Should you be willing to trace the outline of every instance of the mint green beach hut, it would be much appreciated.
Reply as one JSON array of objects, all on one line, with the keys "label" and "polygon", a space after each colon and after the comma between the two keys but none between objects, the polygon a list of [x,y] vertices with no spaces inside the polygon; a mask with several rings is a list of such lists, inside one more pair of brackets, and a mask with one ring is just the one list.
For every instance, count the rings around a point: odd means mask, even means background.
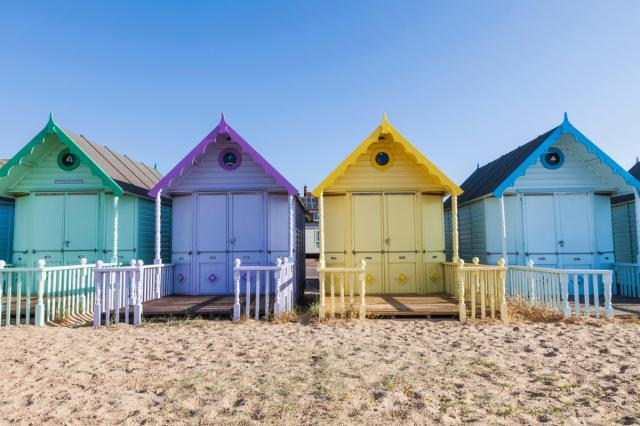
[{"label": "mint green beach hut", "polygon": [[[34,267],[40,259],[44,259],[47,266],[76,265],[85,259],[89,264],[99,260],[110,262],[128,263],[132,259],[140,259],[147,263],[153,262],[158,255],[155,242],[155,228],[156,208],[154,200],[146,194],[162,177],[158,170],[89,140],[85,136],[76,134],[60,127],[50,117],[45,127],[13,157],[0,167],[0,194],[8,214],[14,215],[13,229],[6,232],[11,253],[3,252],[0,246],[0,259],[17,267]],[[161,202],[164,255],[169,255],[171,209],[168,203]],[[0,230],[0,245],[3,234]]]}]

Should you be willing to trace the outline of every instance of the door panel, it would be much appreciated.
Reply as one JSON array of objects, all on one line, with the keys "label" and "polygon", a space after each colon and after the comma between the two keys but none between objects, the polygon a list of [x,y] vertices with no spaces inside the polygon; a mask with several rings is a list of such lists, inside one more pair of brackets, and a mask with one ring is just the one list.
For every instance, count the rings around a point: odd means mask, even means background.
[{"label": "door panel", "polygon": [[555,255],[557,248],[556,220],[553,195],[524,195],[524,202],[525,218],[526,252],[528,257],[532,259],[537,265],[553,267],[557,267],[557,260]]},{"label": "door panel", "polygon": [[197,198],[196,227],[197,231],[196,235],[197,243],[197,252],[226,252],[227,248],[227,198],[226,194],[200,194]]},{"label": "door panel", "polygon": [[388,239],[387,250],[391,252],[404,252],[408,251],[415,252],[417,246],[416,242],[415,209],[415,195],[411,194],[403,195],[390,194],[385,196],[386,208],[386,238]]},{"label": "door panel", "polygon": [[397,294],[410,293],[416,293],[417,288],[416,277],[416,265],[415,261],[411,262],[397,262],[389,261],[389,293]]},{"label": "door panel", "polygon": [[39,259],[44,259],[51,266],[60,266],[64,260],[62,255],[64,232],[65,195],[61,194],[55,195],[35,195],[34,200],[35,204],[33,212],[34,218],[32,226],[33,244],[32,249],[36,251],[33,255],[34,263]]},{"label": "door panel", "polygon": [[384,257],[382,253],[383,247],[383,234],[382,199],[380,194],[354,194],[352,199],[353,205],[353,247],[355,252],[354,261],[357,266],[361,260],[365,260],[367,273],[366,278],[366,287],[368,293],[377,293],[379,294],[384,292],[384,272],[383,263]]},{"label": "door panel", "polygon": [[[347,218],[348,213],[346,206],[346,196],[342,195],[330,196],[324,194],[323,199],[325,239],[325,254],[344,254],[346,250],[346,243],[345,238]],[[327,266],[330,262],[327,256]],[[336,266],[338,264],[331,262]]]},{"label": "door panel", "polygon": [[440,195],[422,195],[422,213],[423,235],[423,249],[425,253],[443,253],[445,248],[444,231],[444,218],[442,198]]},{"label": "door panel", "polygon": [[268,218],[268,249],[270,253],[270,260],[283,256],[288,256],[289,246],[289,217],[288,194],[269,194],[268,208],[269,213]]},{"label": "door panel", "polygon": [[[189,194],[188,196],[178,196],[173,198],[172,221],[172,252],[174,256],[188,254],[192,251],[192,229],[193,219],[192,198]],[[187,260],[185,259],[177,259],[180,260]]]},{"label": "door panel", "polygon": [[177,294],[186,294],[184,295],[192,294],[191,283],[191,263],[175,263],[174,270],[174,292]]},{"label": "door panel", "polygon": [[217,254],[209,253],[207,254],[202,254],[198,256],[198,286],[197,293],[202,295],[215,294],[224,294],[230,291],[228,279],[228,272],[231,265],[227,261],[227,257],[226,253],[222,254]]},{"label": "door panel", "polygon": [[576,260],[584,264],[584,258],[591,258],[593,245],[592,240],[593,235],[590,218],[592,214],[591,204],[587,194],[565,194],[557,196],[559,224],[560,229],[559,250],[565,257],[572,257],[583,258]]},{"label": "door panel", "polygon": [[234,240],[233,247],[233,251],[240,252],[254,251],[258,252],[264,249],[263,245],[262,228],[263,219],[262,208],[262,194],[251,193],[253,194],[231,194],[232,204],[231,209],[232,213],[231,228],[231,239]]},{"label": "door panel", "polygon": [[[354,258],[356,266],[360,265],[361,260],[365,260],[366,264],[366,274],[365,278],[366,294],[380,294],[384,293],[383,255],[380,253],[357,253]],[[359,288],[356,289],[359,295]]]},{"label": "door panel", "polygon": [[78,264],[83,256],[90,263],[96,260],[98,245],[98,223],[99,199],[97,194],[68,194],[66,198],[65,228],[65,245],[64,262],[69,265]]},{"label": "door panel", "polygon": [[[425,293],[437,293],[444,292],[444,272],[442,262],[437,262],[429,261],[425,263],[425,274],[424,278],[425,282]],[[442,261],[444,261],[444,254],[442,254]]]}]

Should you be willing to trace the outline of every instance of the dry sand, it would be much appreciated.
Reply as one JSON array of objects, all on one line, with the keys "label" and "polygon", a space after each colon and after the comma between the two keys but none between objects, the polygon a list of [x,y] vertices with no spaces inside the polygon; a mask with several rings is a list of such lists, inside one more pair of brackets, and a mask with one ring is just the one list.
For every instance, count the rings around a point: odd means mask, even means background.
[{"label": "dry sand", "polygon": [[640,416],[640,324],[613,322],[530,324],[487,324],[462,326],[455,321],[397,320],[376,320],[310,324],[291,323],[285,324],[196,320],[105,328],[0,328],[0,423],[47,423],[256,424],[455,424],[465,422],[495,424],[532,423],[600,424],[631,423]]}]

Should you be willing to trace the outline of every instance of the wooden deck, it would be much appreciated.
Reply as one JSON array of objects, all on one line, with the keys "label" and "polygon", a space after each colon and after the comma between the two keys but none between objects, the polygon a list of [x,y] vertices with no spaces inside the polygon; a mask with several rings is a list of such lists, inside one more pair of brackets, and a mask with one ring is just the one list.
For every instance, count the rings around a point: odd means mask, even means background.
[{"label": "wooden deck", "polygon": [[[231,316],[233,310],[234,296],[176,296],[168,296],[146,302],[143,305],[143,316],[182,315],[224,316]],[[242,302],[245,302],[243,297]]]},{"label": "wooden deck", "polygon": [[[450,295],[443,293],[438,294],[422,295],[372,295],[366,296],[366,310],[368,316],[392,317],[397,316],[424,316],[429,317],[433,316],[450,317],[458,315],[458,304],[457,299]],[[342,310],[339,297],[335,297],[336,314],[341,316]],[[352,308],[356,315],[359,311],[360,298],[356,296]],[[326,311],[331,312],[332,297],[326,296]],[[345,301],[348,305],[348,296]]]}]

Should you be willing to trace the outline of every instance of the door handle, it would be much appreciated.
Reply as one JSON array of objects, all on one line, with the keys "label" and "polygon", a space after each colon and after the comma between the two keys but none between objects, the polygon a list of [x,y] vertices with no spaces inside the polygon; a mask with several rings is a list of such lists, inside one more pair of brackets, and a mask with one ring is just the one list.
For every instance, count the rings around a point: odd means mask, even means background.
[{"label": "door handle", "polygon": [[562,249],[565,245],[565,241],[564,240],[560,240],[559,243],[559,244]]}]

